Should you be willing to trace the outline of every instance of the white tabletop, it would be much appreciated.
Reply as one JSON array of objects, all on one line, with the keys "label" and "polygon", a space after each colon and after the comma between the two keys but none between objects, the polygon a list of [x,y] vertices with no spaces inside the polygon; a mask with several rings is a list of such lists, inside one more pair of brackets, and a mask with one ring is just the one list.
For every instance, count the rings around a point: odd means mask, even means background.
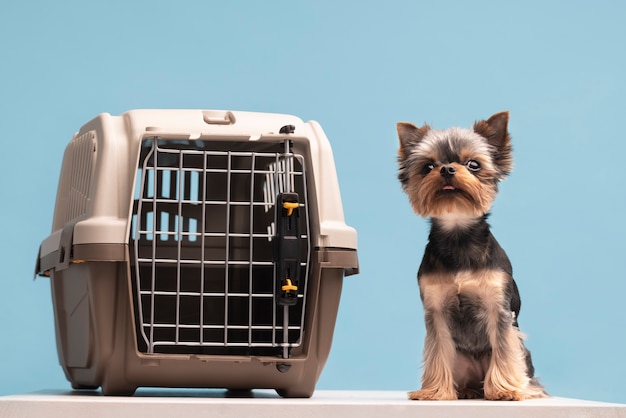
[{"label": "white tabletop", "polygon": [[478,400],[438,401],[408,401],[404,392],[388,391],[316,391],[311,399],[283,399],[277,396],[274,391],[256,390],[250,393],[229,394],[218,390],[181,390],[141,389],[132,397],[105,397],[98,392],[44,391],[29,394],[13,395],[0,397],[0,418],[37,417],[58,418],[91,417],[138,418],[181,417],[185,418],[202,417],[287,417],[291,418],[306,417],[363,417],[444,417],[448,418],[497,417],[515,418],[520,417],[626,417],[626,404],[614,404],[556,397],[518,402],[501,402]]}]

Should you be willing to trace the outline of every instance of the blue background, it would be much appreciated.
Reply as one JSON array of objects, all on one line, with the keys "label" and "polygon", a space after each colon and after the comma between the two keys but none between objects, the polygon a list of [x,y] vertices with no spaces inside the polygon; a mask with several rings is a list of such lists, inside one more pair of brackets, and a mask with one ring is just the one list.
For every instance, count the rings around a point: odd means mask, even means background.
[{"label": "blue background", "polygon": [[465,126],[508,108],[517,167],[502,185],[491,219],[494,233],[512,260],[523,303],[520,322],[543,382],[553,395],[626,403],[624,388],[626,331],[624,326],[626,201],[624,117],[626,90],[626,2],[618,1],[364,1],[357,2],[321,1],[7,1],[0,4],[0,130],[2,138],[2,230],[0,314],[0,394],[69,387],[57,362],[48,279],[31,280],[39,242],[49,234],[62,154],[74,131],[101,111],[116,114],[135,108],[205,108],[288,113],[319,121],[333,144],[347,222],[358,230],[361,275],[346,278],[331,355],[317,389],[411,390],[418,388],[424,327],[415,276],[428,232],[428,223],[413,214],[396,178],[396,121],[430,122],[435,128]]}]

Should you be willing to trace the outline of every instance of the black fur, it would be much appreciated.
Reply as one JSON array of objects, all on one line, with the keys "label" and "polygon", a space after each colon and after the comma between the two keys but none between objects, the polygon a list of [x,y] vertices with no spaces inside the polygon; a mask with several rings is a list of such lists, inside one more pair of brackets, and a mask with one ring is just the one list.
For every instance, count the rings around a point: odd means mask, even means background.
[{"label": "black fur", "polygon": [[429,236],[429,241],[426,247],[424,256],[418,274],[442,271],[449,272],[482,269],[500,269],[512,276],[512,266],[506,254],[491,233],[487,219],[489,215],[485,214],[474,224],[466,228],[457,228],[447,231],[436,218],[431,218],[431,228]]}]

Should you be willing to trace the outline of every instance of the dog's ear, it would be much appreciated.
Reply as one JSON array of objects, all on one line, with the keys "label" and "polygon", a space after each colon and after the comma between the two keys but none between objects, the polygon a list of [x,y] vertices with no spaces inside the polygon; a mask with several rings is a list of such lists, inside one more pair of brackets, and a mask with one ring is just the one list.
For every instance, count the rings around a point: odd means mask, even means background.
[{"label": "dog's ear", "polygon": [[398,151],[399,158],[404,159],[410,152],[410,148],[422,140],[422,139],[430,129],[431,126],[425,125],[420,128],[409,122],[399,122],[397,125],[397,130],[400,143],[400,147]]},{"label": "dog's ear", "polygon": [[509,111],[504,111],[492,115],[489,119],[476,122],[473,127],[473,131],[487,139],[488,143],[494,147],[494,161],[500,173],[499,180],[500,180],[509,174],[512,168],[512,154],[511,139],[508,130]]},{"label": "dog's ear", "polygon": [[503,111],[493,115],[487,120],[478,121],[474,125],[474,131],[487,139],[490,144],[498,148],[499,148],[507,144],[510,140],[508,133],[508,129],[509,111]]}]

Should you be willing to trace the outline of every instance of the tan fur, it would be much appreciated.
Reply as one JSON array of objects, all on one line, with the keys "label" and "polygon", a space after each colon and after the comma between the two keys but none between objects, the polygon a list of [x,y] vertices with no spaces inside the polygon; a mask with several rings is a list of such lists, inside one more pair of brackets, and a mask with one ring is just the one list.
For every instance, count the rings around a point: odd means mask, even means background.
[{"label": "tan fur", "polygon": [[424,352],[424,370],[422,378],[422,386],[421,390],[409,393],[410,399],[419,400],[436,399],[441,400],[457,398],[453,377],[453,366],[456,354],[453,340],[446,322],[445,309],[446,304],[456,297],[456,288],[445,275],[433,275],[426,278],[428,284],[421,287],[425,311],[433,317],[433,328],[427,330]]},{"label": "tan fur", "polygon": [[[446,307],[452,304],[458,303],[458,295],[463,294],[481,301],[489,339],[492,348],[484,383],[484,399],[497,400],[520,400],[544,396],[544,392],[531,386],[525,370],[524,355],[522,343],[524,335],[511,325],[502,336],[497,325],[500,316],[510,314],[502,311],[505,279],[502,272],[487,270],[480,271],[425,275],[420,278],[420,289],[423,300],[425,313],[433,318],[432,328],[427,330],[424,352],[424,371],[422,379],[422,389],[408,394],[411,399],[456,399],[459,395],[464,398],[473,397],[471,392],[465,390],[464,373],[455,373],[459,367],[472,367],[459,358],[447,323]],[[457,393],[457,389],[462,389],[462,393]]]},{"label": "tan fur", "polygon": [[488,211],[495,196],[496,192],[495,188],[479,181],[477,178],[458,164],[450,164],[458,170],[452,183],[462,192],[451,195],[443,190],[444,182],[440,174],[435,170],[423,178],[419,173],[414,173],[410,176],[407,188],[407,192],[412,206],[415,212],[424,217],[429,216],[438,217],[453,213],[479,216]]}]

